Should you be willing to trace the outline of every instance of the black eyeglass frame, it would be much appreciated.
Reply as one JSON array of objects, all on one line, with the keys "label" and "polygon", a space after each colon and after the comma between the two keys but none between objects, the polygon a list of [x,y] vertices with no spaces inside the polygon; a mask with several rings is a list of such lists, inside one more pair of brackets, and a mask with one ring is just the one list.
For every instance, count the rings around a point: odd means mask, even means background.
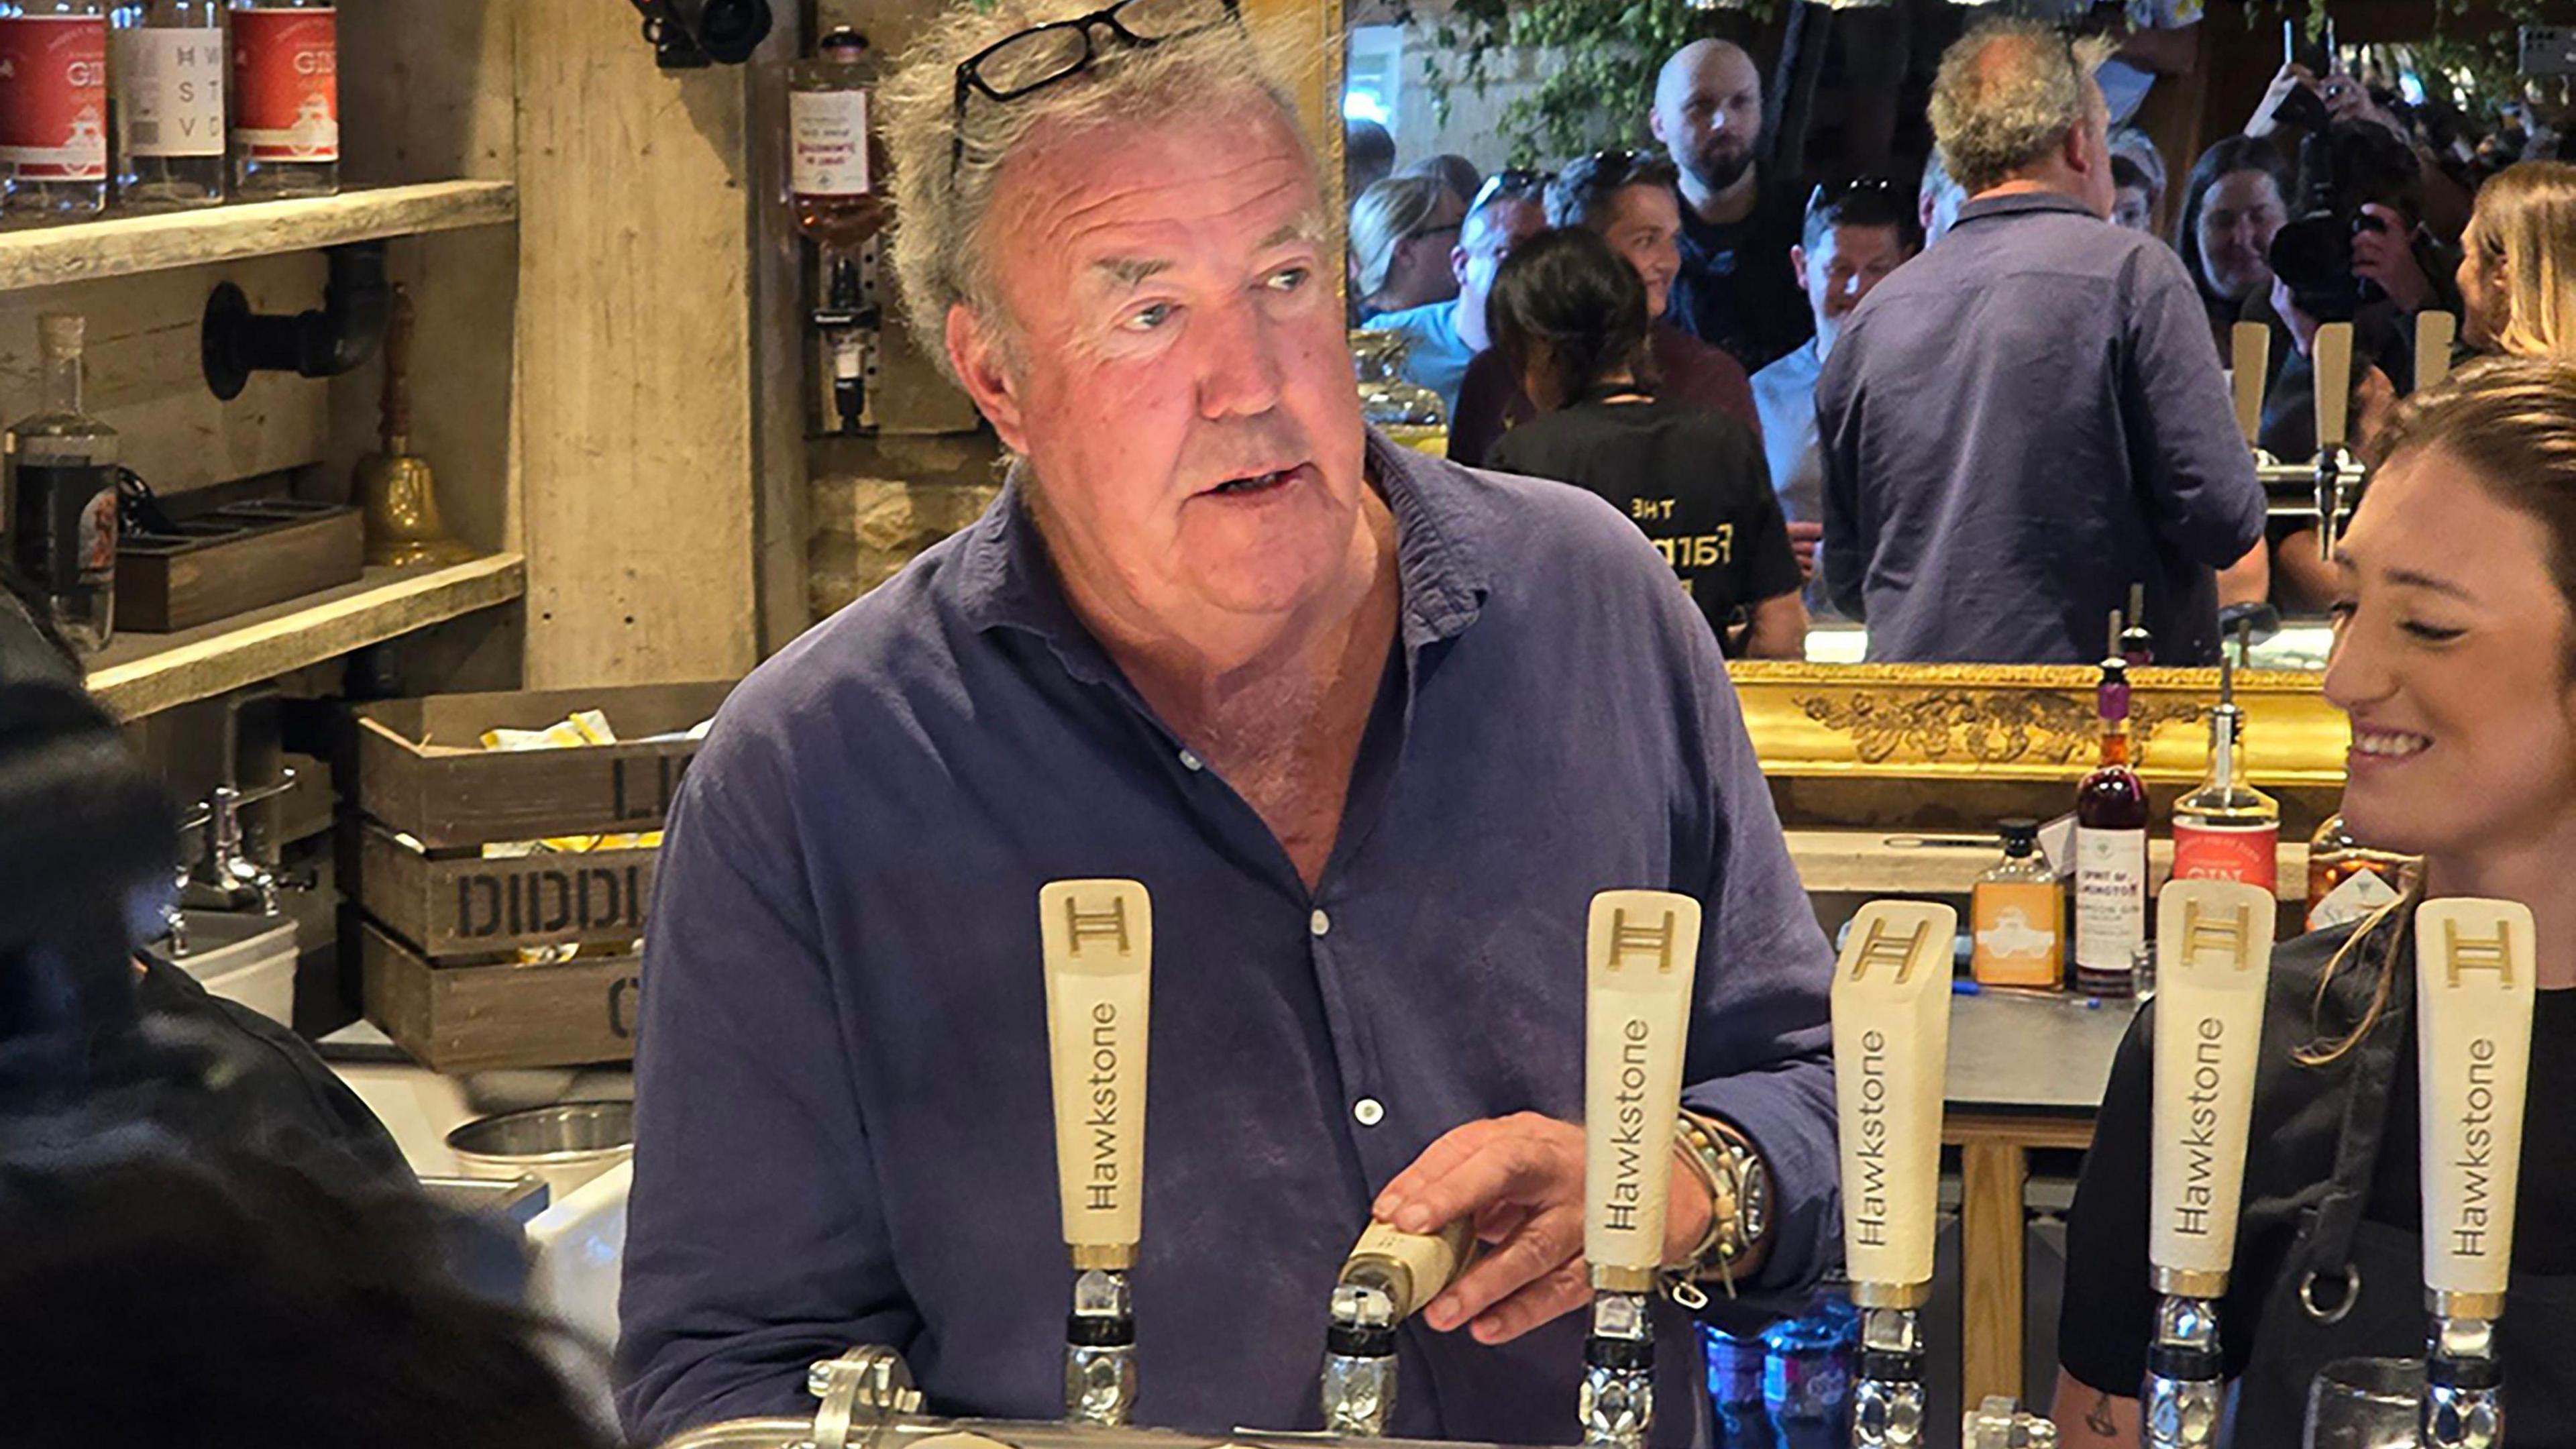
[{"label": "black eyeglass frame", "polygon": [[[949,172],[952,182],[962,162],[966,113],[970,92],[979,92],[996,104],[1006,104],[1085,72],[1101,59],[1093,29],[1102,25],[1131,48],[1142,49],[1204,33],[1228,24],[1241,25],[1240,0],[1220,0],[1223,17],[1168,34],[1149,37],[1137,34],[1118,18],[1122,11],[1158,0],[1120,0],[1115,4],[1080,17],[1040,24],[1002,38],[957,65],[951,123],[952,145]],[[1061,71],[1006,91],[991,84],[981,73],[982,64],[992,56],[1033,36],[1061,30],[1075,32],[1082,41],[1082,53]]]},{"label": "black eyeglass frame", "polygon": [[1839,181],[1820,183],[1811,190],[1804,211],[1805,215],[1812,217],[1824,209],[1838,205],[1859,193],[1878,193],[1902,199],[1911,188],[1892,178],[1880,175],[1866,174]]},{"label": "black eyeglass frame", "polygon": [[1556,179],[1557,173],[1528,167],[1509,167],[1498,171],[1485,178],[1467,207],[1467,214],[1471,216],[1499,199],[1539,199],[1547,186]]}]

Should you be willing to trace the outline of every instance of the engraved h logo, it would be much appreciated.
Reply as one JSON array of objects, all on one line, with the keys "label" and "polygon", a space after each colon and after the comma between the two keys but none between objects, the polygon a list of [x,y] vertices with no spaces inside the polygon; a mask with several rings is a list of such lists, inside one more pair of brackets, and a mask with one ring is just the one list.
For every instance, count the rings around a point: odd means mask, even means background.
[{"label": "engraved h logo", "polygon": [[1131,953],[1124,898],[1114,898],[1105,909],[1084,910],[1073,896],[1065,896],[1069,954],[1080,956],[1087,941],[1115,941],[1115,953],[1123,957]]},{"label": "engraved h logo", "polygon": [[2250,969],[2252,963],[2246,950],[2250,933],[2249,912],[2242,906],[2225,915],[2205,914],[2199,901],[2185,902],[2183,929],[2183,955],[2186,960],[2197,962],[2207,953],[2215,954],[2223,961],[2232,962],[2238,971]]},{"label": "engraved h logo", "polygon": [[1901,936],[1888,932],[1886,921],[1874,919],[1854,958],[1849,980],[1859,981],[1867,978],[1873,968],[1889,968],[1896,972],[1895,984],[1903,985],[1910,979],[1929,924],[1918,920],[1911,932]]},{"label": "engraved h logo", "polygon": [[1675,914],[1669,911],[1664,913],[1658,925],[1629,925],[1624,908],[1614,909],[1611,936],[1610,969],[1621,969],[1631,953],[1652,954],[1658,974],[1669,973],[1673,968],[1672,956],[1676,923]]},{"label": "engraved h logo", "polygon": [[2491,971],[2497,975],[2499,987],[2511,988],[2514,984],[2510,943],[2510,925],[2502,920],[2496,923],[2496,935],[2491,938],[2462,938],[2457,921],[2444,921],[2444,953],[2447,969],[2447,985],[2460,986],[2463,973],[2470,971]]}]

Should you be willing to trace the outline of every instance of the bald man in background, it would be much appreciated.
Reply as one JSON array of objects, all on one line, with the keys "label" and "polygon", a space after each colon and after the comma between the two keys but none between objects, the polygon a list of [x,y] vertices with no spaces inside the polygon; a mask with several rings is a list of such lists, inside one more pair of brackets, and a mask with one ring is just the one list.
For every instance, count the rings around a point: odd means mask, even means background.
[{"label": "bald man in background", "polygon": [[1672,287],[1669,315],[1687,332],[1734,355],[1752,373],[1803,344],[1812,333],[1812,318],[1799,280],[1787,264],[1789,249],[1800,241],[1804,204],[1794,178],[1768,176],[1762,161],[1763,99],[1761,73],[1745,50],[1724,40],[1702,39],[1684,46],[1667,59],[1659,74],[1649,127],[1679,171],[1681,270]]}]

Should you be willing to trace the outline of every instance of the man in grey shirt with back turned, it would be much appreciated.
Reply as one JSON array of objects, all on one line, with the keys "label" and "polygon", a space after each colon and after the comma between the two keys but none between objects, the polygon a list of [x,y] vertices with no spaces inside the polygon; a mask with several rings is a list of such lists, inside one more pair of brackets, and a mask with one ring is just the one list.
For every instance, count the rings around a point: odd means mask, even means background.
[{"label": "man in grey shirt with back turned", "polygon": [[2269,568],[2261,548],[2266,505],[2210,348],[2200,300],[2179,259],[2157,239],[2108,224],[2114,198],[2103,98],[2072,42],[2043,26],[2011,21],[1973,31],[1943,56],[1930,107],[1940,151],[1970,198],[1947,238],[1885,280],[1853,314],[1824,369],[1816,404],[1825,475],[1823,569],[1835,606],[1867,621],[1873,661],[2083,663],[2103,657],[2108,617],[2141,584],[2158,663],[2214,664],[2220,606],[2265,597]]},{"label": "man in grey shirt with back turned", "polygon": [[[939,16],[882,92],[896,187],[895,263],[909,315],[1016,456],[1003,495],[981,519],[760,667],[726,702],[676,801],[654,893],[637,1054],[637,1153],[622,1296],[621,1411],[639,1441],[723,1417],[811,1410],[805,1367],[860,1342],[899,1349],[935,1412],[1051,1420],[1062,1411],[1069,1273],[1060,1227],[1037,892],[1056,878],[1133,877],[1151,891],[1152,1033],[1135,1291],[1141,1420],[1206,1432],[1319,1425],[1318,1368],[1336,1270],[1372,1216],[1415,1231],[1469,1219],[1493,1247],[1398,1333],[1398,1435],[1508,1441],[1571,1435],[1582,1367],[1585,910],[1609,886],[1683,890],[1707,903],[1682,1076],[1691,1157],[1676,1162],[1661,1257],[1676,1272],[1795,1302],[1836,1253],[1829,947],[1796,877],[1712,633],[1641,532],[1596,497],[1557,484],[1476,472],[1393,445],[1362,422],[1334,281],[1341,244],[1298,118],[1224,0],[990,0]],[[1689,1316],[1657,1305],[1658,1444],[1706,1442],[1709,1401]],[[1658,1149],[1685,1138],[1680,1120],[1645,1127]]]}]

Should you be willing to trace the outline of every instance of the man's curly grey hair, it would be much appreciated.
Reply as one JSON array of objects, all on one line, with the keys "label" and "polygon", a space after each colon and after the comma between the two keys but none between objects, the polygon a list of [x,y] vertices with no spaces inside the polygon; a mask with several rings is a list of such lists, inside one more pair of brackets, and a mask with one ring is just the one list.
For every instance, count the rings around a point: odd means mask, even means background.
[{"label": "man's curly grey hair", "polygon": [[1230,23],[1147,47],[1130,46],[1103,27],[1093,28],[1094,64],[1078,75],[1004,103],[973,91],[965,104],[963,150],[952,172],[957,66],[990,46],[1021,31],[1087,14],[1099,0],[996,0],[989,9],[970,3],[951,5],[907,51],[880,95],[894,180],[893,262],[908,324],[921,347],[954,373],[942,341],[949,309],[961,302],[993,326],[1007,356],[1017,334],[999,305],[985,225],[1004,165],[1033,136],[1057,137],[1105,124],[1183,121],[1196,127],[1225,124],[1274,106],[1314,162],[1290,87],[1292,79],[1321,59],[1310,40],[1302,45],[1262,26]]},{"label": "man's curly grey hair", "polygon": [[1953,44],[1942,56],[1930,97],[1929,112],[1939,152],[1956,182],[1972,197],[2028,171],[2059,147],[2070,130],[2088,124],[2098,101],[2088,79],[2110,52],[2109,44],[2098,39],[2074,41],[2046,24],[2025,20],[2001,20],[1982,24]]}]

